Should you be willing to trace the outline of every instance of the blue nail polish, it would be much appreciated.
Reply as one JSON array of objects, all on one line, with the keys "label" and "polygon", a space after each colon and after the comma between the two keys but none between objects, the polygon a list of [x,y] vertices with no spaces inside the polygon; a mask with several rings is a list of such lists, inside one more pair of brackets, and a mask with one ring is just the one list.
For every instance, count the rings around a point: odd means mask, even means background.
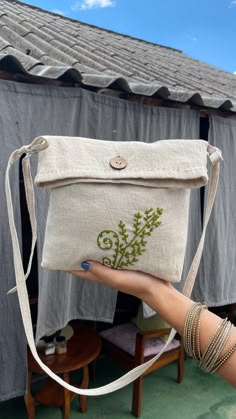
[{"label": "blue nail polish", "polygon": [[82,262],[81,264],[81,268],[85,270],[86,271],[88,271],[90,267],[90,264],[87,262]]}]

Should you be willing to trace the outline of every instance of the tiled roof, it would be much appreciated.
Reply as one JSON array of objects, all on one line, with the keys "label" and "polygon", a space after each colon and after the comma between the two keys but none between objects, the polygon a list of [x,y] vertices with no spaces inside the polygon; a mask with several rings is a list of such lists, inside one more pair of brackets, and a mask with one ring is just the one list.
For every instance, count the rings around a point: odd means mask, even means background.
[{"label": "tiled roof", "polygon": [[153,96],[184,103],[189,102],[197,105],[236,111],[236,76],[212,66],[191,58],[177,50],[116,33],[61,16],[14,0],[0,0],[0,70],[22,73],[53,79],[63,79],[79,82],[83,85],[98,88],[105,88],[114,87],[125,92],[148,96]]}]

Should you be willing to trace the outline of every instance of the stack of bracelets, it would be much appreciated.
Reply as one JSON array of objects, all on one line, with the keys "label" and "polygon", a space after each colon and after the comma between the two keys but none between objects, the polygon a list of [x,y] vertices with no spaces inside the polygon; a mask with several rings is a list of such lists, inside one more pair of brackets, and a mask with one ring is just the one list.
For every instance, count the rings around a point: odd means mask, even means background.
[{"label": "stack of bracelets", "polygon": [[199,367],[204,371],[213,373],[219,369],[236,350],[236,342],[221,358],[220,355],[230,335],[232,328],[234,327],[227,318],[222,321],[216,330],[206,349],[203,354],[201,354],[200,347],[200,316],[202,311],[208,307],[199,303],[194,303],[190,308],[187,314],[184,327],[184,333],[183,337],[185,349],[188,355],[199,361]]}]

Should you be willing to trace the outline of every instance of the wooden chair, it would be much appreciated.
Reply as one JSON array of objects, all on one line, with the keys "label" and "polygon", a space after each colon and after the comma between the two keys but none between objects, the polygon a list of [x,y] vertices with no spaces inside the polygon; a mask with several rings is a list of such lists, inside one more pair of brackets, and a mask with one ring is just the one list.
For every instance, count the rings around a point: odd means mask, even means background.
[{"label": "wooden chair", "polygon": [[[126,369],[129,370],[147,361],[160,351],[165,344],[159,340],[151,341],[151,338],[159,338],[169,333],[171,329],[165,329],[148,332],[142,332],[131,322],[113,327],[102,332],[101,334],[103,341],[103,348],[106,353]],[[184,348],[181,340],[177,340],[175,339],[169,350],[163,353],[162,355],[143,375],[133,382],[132,413],[135,417],[139,417],[141,415],[142,403],[142,391],[143,377],[148,374],[157,369],[174,361],[177,361],[177,368],[178,372],[177,377],[177,382],[181,383],[183,379],[184,365]],[[158,342],[159,350],[151,355],[148,355],[148,344],[152,342]],[[125,345],[129,341],[128,347],[125,349]]]}]

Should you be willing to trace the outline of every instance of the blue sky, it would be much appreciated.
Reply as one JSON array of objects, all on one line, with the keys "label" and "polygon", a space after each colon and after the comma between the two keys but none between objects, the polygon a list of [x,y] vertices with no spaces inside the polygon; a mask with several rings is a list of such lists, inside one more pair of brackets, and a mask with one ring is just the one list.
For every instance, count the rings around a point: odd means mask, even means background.
[{"label": "blue sky", "polygon": [[236,0],[111,0],[24,0],[24,2],[51,11],[59,13],[65,16],[138,38],[179,49],[190,56],[218,67],[230,72],[236,72]]}]

